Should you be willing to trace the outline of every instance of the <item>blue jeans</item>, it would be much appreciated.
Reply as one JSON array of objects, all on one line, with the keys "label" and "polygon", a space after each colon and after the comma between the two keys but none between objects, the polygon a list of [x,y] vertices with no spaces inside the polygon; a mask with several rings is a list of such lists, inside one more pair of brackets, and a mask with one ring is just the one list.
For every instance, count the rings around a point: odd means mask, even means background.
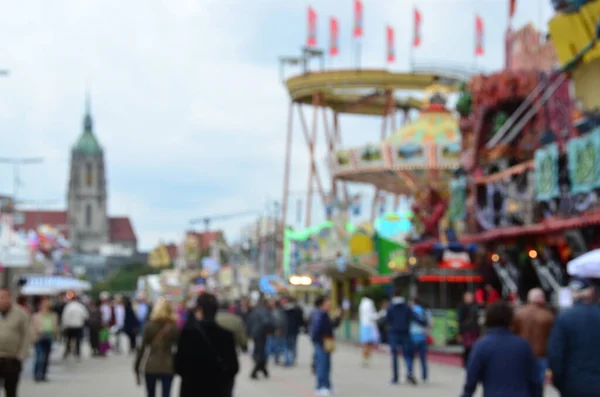
[{"label": "blue jeans", "polygon": [[267,357],[273,356],[276,363],[279,363],[281,355],[285,354],[286,340],[284,336],[278,335],[270,335],[267,340]]},{"label": "blue jeans", "polygon": [[546,358],[538,358],[537,360],[540,373],[540,379],[542,387],[543,388],[545,384],[546,377],[546,373],[548,369],[549,366],[548,361]]},{"label": "blue jeans", "polygon": [[296,361],[297,351],[297,335],[288,335],[285,340],[285,366],[289,366],[293,365]]},{"label": "blue jeans", "polygon": [[35,343],[35,350],[34,373],[34,378],[37,380],[42,380],[46,378],[49,363],[52,344],[52,339],[42,339]]},{"label": "blue jeans", "polygon": [[174,376],[166,374],[145,374],[145,381],[146,385],[147,397],[156,397],[156,386],[159,381],[161,382],[162,397],[170,397],[170,392],[172,383]]},{"label": "blue jeans", "polygon": [[316,364],[316,386],[317,390],[322,389],[326,389],[331,390],[332,386],[331,385],[330,377],[331,367],[331,354],[326,352],[322,344],[314,343]]},{"label": "blue jeans", "polygon": [[426,340],[412,340],[412,344],[411,348],[412,352],[412,359],[414,360],[415,355],[418,354],[421,365],[422,370],[421,371],[421,375],[423,380],[428,380],[428,373],[427,352],[428,348]]},{"label": "blue jeans", "polygon": [[391,351],[392,361],[392,382],[397,383],[399,378],[398,363],[398,357],[399,349],[403,350],[402,351],[407,369],[407,375],[412,377],[413,371],[413,361],[411,351],[411,342],[409,334],[399,334],[390,332],[388,338]]}]

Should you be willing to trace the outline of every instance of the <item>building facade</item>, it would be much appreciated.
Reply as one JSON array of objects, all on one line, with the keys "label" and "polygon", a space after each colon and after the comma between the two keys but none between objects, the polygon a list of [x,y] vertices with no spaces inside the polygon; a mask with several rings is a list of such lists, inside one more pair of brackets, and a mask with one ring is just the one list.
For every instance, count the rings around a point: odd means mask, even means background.
[{"label": "building facade", "polygon": [[104,151],[94,132],[94,124],[88,100],[83,121],[83,130],[71,150],[69,178],[67,189],[67,211],[24,211],[20,217],[19,229],[29,230],[36,229],[41,225],[50,225],[60,229],[70,241],[73,253],[91,255],[103,255],[103,251],[110,247],[112,251],[125,251],[133,253],[137,253],[137,238],[129,217],[110,217],[107,212],[108,198]]}]

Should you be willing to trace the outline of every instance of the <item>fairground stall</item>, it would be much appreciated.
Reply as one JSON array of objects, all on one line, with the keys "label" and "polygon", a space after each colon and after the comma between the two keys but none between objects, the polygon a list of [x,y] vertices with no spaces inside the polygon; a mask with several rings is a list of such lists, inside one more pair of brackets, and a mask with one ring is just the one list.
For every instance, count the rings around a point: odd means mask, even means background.
[{"label": "fairground stall", "polygon": [[[558,13],[549,24],[552,39],[562,66],[556,70],[506,70],[495,74],[475,77],[465,89],[457,107],[461,115],[460,125],[463,136],[461,163],[462,171],[452,182],[452,199],[455,205],[451,215],[451,222],[463,243],[478,243],[483,249],[480,265],[487,283],[492,283],[506,296],[517,293],[523,301],[528,290],[534,287],[542,287],[556,304],[567,279],[565,265],[569,260],[599,245],[600,217],[597,198],[600,186],[600,132],[597,109],[600,91],[587,88],[600,80],[600,68],[589,66],[598,60],[600,50],[594,45],[597,33],[586,27],[596,25],[600,11],[600,2],[593,1],[579,8]],[[571,95],[571,85],[576,87],[575,97]]]}]

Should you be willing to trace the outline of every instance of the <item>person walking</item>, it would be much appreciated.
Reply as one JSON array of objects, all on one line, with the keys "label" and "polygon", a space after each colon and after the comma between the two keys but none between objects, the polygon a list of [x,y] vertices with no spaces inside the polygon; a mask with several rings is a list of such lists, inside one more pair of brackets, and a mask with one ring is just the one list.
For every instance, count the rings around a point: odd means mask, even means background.
[{"label": "person walking", "polygon": [[273,334],[270,339],[271,339],[270,348],[267,349],[273,357],[276,365],[280,365],[281,361],[280,360],[285,351],[285,345],[287,330],[287,320],[285,311],[281,300],[275,300],[273,303],[272,313],[275,330]]},{"label": "person walking", "polygon": [[102,314],[100,310],[101,301],[91,301],[88,306],[89,312],[89,317],[87,325],[89,332],[90,345],[92,350],[92,356],[97,358],[100,354],[100,348],[101,342],[100,337],[100,333],[102,329]]},{"label": "person walking", "polygon": [[486,335],[477,341],[474,346],[468,363],[462,397],[473,397],[478,384],[482,383],[484,396],[537,397],[541,396],[541,385],[539,377],[537,360],[529,343],[524,339],[512,333],[510,329],[513,323],[513,310],[511,306],[501,301],[489,305],[486,311],[485,319]]},{"label": "person walking", "polygon": [[459,335],[461,343],[463,347],[463,367],[466,369],[472,348],[480,335],[479,316],[479,307],[475,301],[473,294],[470,292],[465,292],[463,296],[463,303],[458,308]]},{"label": "person walking", "polygon": [[47,375],[53,341],[57,339],[60,332],[58,317],[51,309],[51,304],[49,298],[45,297],[39,301],[39,310],[32,316],[33,338],[35,345],[34,378],[35,382],[47,381]]},{"label": "person walking", "polygon": [[600,328],[600,308],[597,304],[594,286],[585,278],[574,278],[569,284],[574,304],[571,308],[566,309],[558,314],[551,331],[547,347],[547,356],[550,369],[552,373],[552,382],[562,397],[592,397],[598,395],[598,386],[600,382],[600,340],[595,334]]},{"label": "person walking", "polygon": [[285,366],[289,367],[296,364],[297,356],[298,335],[300,334],[300,330],[305,326],[304,313],[301,307],[297,303],[296,298],[290,297],[284,305],[286,320],[286,327],[287,325],[285,344]]},{"label": "person walking", "polygon": [[546,308],[546,301],[544,291],[539,288],[534,288],[529,291],[528,296],[528,303],[520,308],[516,311],[513,329],[514,333],[528,340],[538,361],[540,381],[543,386],[548,368],[548,364],[546,356],[549,337],[554,321],[554,315],[550,310]]},{"label": "person walking", "polygon": [[77,359],[81,359],[81,341],[83,337],[83,329],[89,317],[89,313],[87,309],[79,300],[78,296],[73,294],[64,309],[62,315],[62,325],[64,328],[67,340],[63,358],[66,359],[72,353],[73,343],[75,346],[75,351],[74,353]]},{"label": "person walking", "polygon": [[421,374],[423,382],[427,382],[428,378],[428,369],[427,352],[428,348],[427,341],[428,329],[431,325],[431,313],[421,306],[417,298],[415,298],[412,305],[412,309],[418,318],[425,322],[425,326],[413,321],[410,324],[411,354],[414,363],[415,354],[419,356],[419,360],[421,364]]},{"label": "person walking", "polygon": [[120,295],[116,295],[114,301],[112,309],[113,311],[113,317],[114,323],[111,328],[111,331],[115,339],[114,349],[116,353],[121,354],[121,340],[122,336],[125,332],[125,309],[123,297]]},{"label": "person walking", "polygon": [[390,347],[392,359],[392,376],[391,383],[396,385],[399,381],[398,354],[401,348],[407,369],[407,381],[416,386],[416,380],[413,375],[413,364],[410,334],[410,328],[411,322],[416,322],[423,326],[426,325],[425,321],[418,317],[406,301],[404,297],[400,296],[397,291],[393,291],[393,296],[386,312],[386,321],[388,328],[388,340]]},{"label": "person walking", "polygon": [[0,382],[4,382],[5,397],[17,397],[18,386],[23,362],[28,355],[32,337],[30,316],[21,308],[12,302],[12,297],[9,289],[4,288],[0,290]]},{"label": "person walking", "polygon": [[124,310],[123,333],[127,336],[129,343],[129,350],[130,354],[134,354],[136,351],[137,340],[137,336],[140,325],[138,318],[133,308],[132,301],[128,298],[124,298],[123,303]]},{"label": "person walking", "polygon": [[333,392],[333,386],[331,380],[331,356],[335,349],[335,342],[334,335],[335,321],[331,319],[329,312],[331,309],[331,302],[329,297],[318,297],[315,302],[315,305],[318,309],[313,318],[313,323],[311,327],[311,337],[315,350],[316,394],[319,396],[330,396]]},{"label": "person walking", "polygon": [[[141,346],[137,351],[134,363],[134,370],[139,384],[141,380],[140,374],[143,374],[146,388],[147,397],[155,397],[157,385],[160,381],[161,387],[162,397],[170,397],[171,389],[175,371],[174,366],[173,351],[177,347],[180,331],[176,324],[176,315],[171,304],[163,298],[160,298],[154,307],[149,320],[145,325],[142,337]],[[141,365],[143,357],[146,356],[145,362],[143,366]]]},{"label": "person walking", "polygon": [[377,319],[378,315],[376,309],[375,304],[369,293],[366,293],[361,299],[358,310],[359,310],[360,336],[360,341],[362,348],[363,367],[368,367],[370,363],[370,359],[372,351],[379,341],[379,334],[377,324]]},{"label": "person walking", "polygon": [[237,347],[243,352],[247,352],[248,346],[248,338],[245,325],[241,317],[233,313],[228,309],[229,305],[226,301],[221,301],[221,307],[216,316],[216,320],[217,324],[230,332],[234,335]]},{"label": "person walking", "polygon": [[268,336],[272,334],[274,330],[273,317],[265,299],[261,298],[254,309],[249,314],[247,327],[249,335],[253,342],[253,352],[252,354],[254,365],[250,375],[251,379],[258,379],[258,373],[261,372],[264,376],[268,378],[269,374],[267,366],[268,359],[267,354],[267,342]]},{"label": "person walking", "polygon": [[135,313],[139,324],[139,327],[138,331],[140,335],[143,333],[143,329],[151,314],[152,309],[147,301],[146,295],[143,293],[139,293],[136,300],[136,304],[134,308]]},{"label": "person walking", "polygon": [[215,320],[218,309],[218,301],[214,295],[207,293],[198,296],[193,318],[186,322],[179,341],[175,358],[175,368],[181,379],[180,397],[195,397],[201,395],[216,397],[232,397],[235,378],[239,370],[239,365],[234,337],[232,333],[219,326]]}]

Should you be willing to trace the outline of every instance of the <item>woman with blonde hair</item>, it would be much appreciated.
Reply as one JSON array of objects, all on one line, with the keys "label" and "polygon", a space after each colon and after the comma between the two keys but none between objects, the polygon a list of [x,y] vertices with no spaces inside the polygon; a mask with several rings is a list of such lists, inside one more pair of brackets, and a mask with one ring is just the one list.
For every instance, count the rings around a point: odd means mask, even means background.
[{"label": "woman with blonde hair", "polygon": [[178,343],[179,335],[179,330],[176,324],[177,317],[170,302],[161,297],[157,301],[153,308],[150,318],[144,329],[141,345],[137,352],[134,367],[138,383],[141,383],[140,373],[144,373],[147,395],[147,397],[156,397],[156,386],[159,380],[161,383],[162,397],[169,397],[174,374],[173,352]]}]

